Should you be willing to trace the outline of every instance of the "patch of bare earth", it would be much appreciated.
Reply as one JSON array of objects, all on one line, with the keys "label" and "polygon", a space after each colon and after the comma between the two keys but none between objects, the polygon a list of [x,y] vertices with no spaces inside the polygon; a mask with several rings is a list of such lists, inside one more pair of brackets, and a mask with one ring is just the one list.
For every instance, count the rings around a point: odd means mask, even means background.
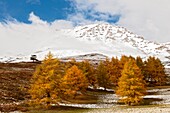
[{"label": "patch of bare earth", "polygon": [[106,109],[96,109],[86,112],[87,113],[170,113],[170,105],[166,105],[162,106],[154,106],[140,107],[124,107],[116,106],[112,108]]},{"label": "patch of bare earth", "polygon": [[37,64],[35,63],[0,63],[0,111],[13,111],[18,109],[18,104],[24,100],[26,100],[27,99],[29,95],[28,94],[24,89],[26,89],[29,87],[29,83],[30,79],[32,76],[34,71]]}]

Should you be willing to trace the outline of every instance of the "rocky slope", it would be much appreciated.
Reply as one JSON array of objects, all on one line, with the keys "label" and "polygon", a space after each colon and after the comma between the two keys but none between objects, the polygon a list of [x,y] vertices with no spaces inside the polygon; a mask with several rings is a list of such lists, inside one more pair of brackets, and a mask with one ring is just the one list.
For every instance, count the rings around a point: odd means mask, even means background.
[{"label": "rocky slope", "polygon": [[[120,43],[119,42],[130,46],[135,48],[141,51],[138,53],[142,52],[144,57],[153,56],[160,58],[167,66],[170,66],[170,43],[158,43],[146,40],[142,37],[135,34],[122,27],[114,26],[107,24],[95,24],[97,25],[92,25],[80,27],[78,27],[74,30],[77,37],[83,40],[95,41],[98,40],[102,41],[103,43],[110,44],[109,46],[113,46],[115,42],[116,43]],[[126,54],[126,50],[122,51],[119,52],[122,54]],[[133,51],[129,52],[133,54]]]},{"label": "rocky slope", "polygon": [[[170,67],[170,42],[164,43],[158,43],[146,40],[144,38],[129,31],[125,28],[104,23],[102,24],[95,24],[76,27],[74,29],[64,30],[55,30],[54,28],[50,28],[47,30],[42,30],[45,32],[37,33],[36,32],[35,37],[37,36],[42,37],[42,40],[37,39],[32,41],[28,36],[32,37],[34,35],[27,34],[24,35],[24,33],[21,35],[26,37],[27,38],[22,38],[22,40],[18,40],[18,46],[12,48],[11,51],[8,48],[8,53],[1,53],[4,55],[0,55],[0,61],[3,62],[12,62],[29,61],[29,58],[31,54],[33,54],[37,55],[40,60],[44,58],[45,54],[46,54],[50,51],[57,57],[62,58],[66,58],[74,56],[75,57],[79,59],[79,55],[82,59],[96,59],[100,60],[100,58],[103,59],[103,56],[108,56],[108,57],[125,55],[140,56],[144,59],[148,57],[149,56],[154,56],[160,58],[162,61],[166,66],[166,67]],[[18,31],[17,37],[19,37],[22,32],[23,31]],[[20,42],[23,46],[25,44],[27,48],[23,49],[25,47],[21,46],[20,48]],[[89,54],[92,54],[93,57],[89,57]],[[15,53],[15,49],[16,51],[18,50],[20,52]],[[29,40],[31,40],[31,43],[29,43]],[[82,55],[86,55],[83,58]],[[94,56],[93,54],[98,54]],[[30,44],[34,43],[34,45]],[[7,54],[10,53],[12,54]]]}]

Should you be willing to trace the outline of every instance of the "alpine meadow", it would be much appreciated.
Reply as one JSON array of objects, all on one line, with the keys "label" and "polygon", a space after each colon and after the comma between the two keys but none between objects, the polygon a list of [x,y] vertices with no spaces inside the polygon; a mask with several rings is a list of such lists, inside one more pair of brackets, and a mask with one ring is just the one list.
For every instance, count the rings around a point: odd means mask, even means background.
[{"label": "alpine meadow", "polygon": [[91,113],[170,113],[170,34],[169,30],[170,10],[170,0],[79,0],[1,0],[0,3],[0,90],[0,113]]}]

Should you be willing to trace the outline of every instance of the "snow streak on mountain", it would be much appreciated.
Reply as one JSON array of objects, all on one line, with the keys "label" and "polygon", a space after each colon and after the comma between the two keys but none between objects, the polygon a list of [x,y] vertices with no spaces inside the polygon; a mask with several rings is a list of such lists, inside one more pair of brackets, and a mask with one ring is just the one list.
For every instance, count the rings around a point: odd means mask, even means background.
[{"label": "snow streak on mountain", "polygon": [[[154,56],[160,58],[164,62],[167,67],[170,66],[170,42],[164,43],[157,43],[150,41],[145,40],[144,38],[133,33],[122,27],[115,26],[108,24],[91,24],[93,25],[80,26],[73,29],[65,30],[66,29],[60,30],[56,30],[55,28],[41,29],[36,28],[32,32],[26,33],[22,32],[22,30],[18,31],[17,34],[11,31],[11,36],[17,36],[16,40],[18,37],[18,42],[21,46],[18,45],[14,47],[2,47],[3,49],[12,48],[7,51],[3,51],[0,57],[0,61],[4,62],[17,61],[28,61],[31,54],[34,54],[38,56],[38,59],[43,59],[46,54],[50,51],[57,57],[62,58],[70,57],[75,56],[78,60],[78,57],[84,59],[98,59],[98,60],[103,59],[107,56],[109,57],[116,56],[120,57],[122,55],[131,55],[135,57],[140,56],[145,59],[149,56]],[[36,40],[31,40],[31,37],[35,37]],[[25,29],[29,29],[29,26],[25,26]],[[19,38],[22,36],[27,38]],[[41,38],[36,38],[37,37],[43,37]],[[11,44],[12,46],[12,41]]]}]

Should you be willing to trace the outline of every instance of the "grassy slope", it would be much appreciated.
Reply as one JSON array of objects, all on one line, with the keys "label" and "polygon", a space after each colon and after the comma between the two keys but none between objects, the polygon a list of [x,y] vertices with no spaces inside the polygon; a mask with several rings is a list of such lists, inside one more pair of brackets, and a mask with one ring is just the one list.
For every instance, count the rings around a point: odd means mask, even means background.
[{"label": "grassy slope", "polygon": [[35,63],[0,63],[0,111],[11,111],[19,109],[17,108],[19,107],[15,104],[22,101],[28,98],[29,98],[29,96],[27,92],[23,89],[27,89],[29,86],[29,82],[32,76],[34,71],[37,64]]},{"label": "grassy slope", "polygon": [[11,64],[4,63],[0,63],[0,96],[0,103],[5,103],[18,102],[25,99],[27,95],[27,92],[20,90],[26,88],[29,86],[29,81],[34,71],[35,67],[38,64],[32,63],[9,63]]}]

